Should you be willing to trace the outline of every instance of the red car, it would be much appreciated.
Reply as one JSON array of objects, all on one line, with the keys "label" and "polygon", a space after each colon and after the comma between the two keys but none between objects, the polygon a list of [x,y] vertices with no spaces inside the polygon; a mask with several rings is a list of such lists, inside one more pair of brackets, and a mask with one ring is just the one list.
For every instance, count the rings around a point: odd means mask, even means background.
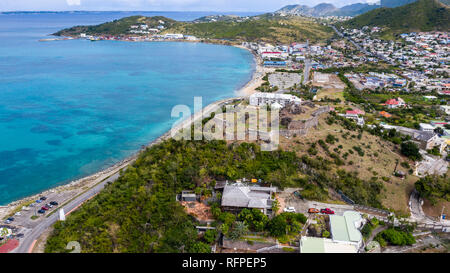
[{"label": "red car", "polygon": [[45,206],[41,207],[42,210],[48,210],[49,208]]},{"label": "red car", "polygon": [[319,213],[319,210],[315,208],[309,208],[308,211],[308,213]]},{"label": "red car", "polygon": [[324,214],[332,214],[336,213],[332,210],[328,208],[324,208],[326,209],[321,209],[320,212]]}]

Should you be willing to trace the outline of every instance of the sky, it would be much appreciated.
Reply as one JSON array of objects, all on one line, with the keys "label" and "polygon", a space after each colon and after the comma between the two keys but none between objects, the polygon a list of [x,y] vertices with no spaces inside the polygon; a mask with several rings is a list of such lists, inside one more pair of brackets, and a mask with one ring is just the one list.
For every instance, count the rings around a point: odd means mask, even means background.
[{"label": "sky", "polygon": [[0,0],[0,11],[58,11],[77,10],[100,11],[111,11],[115,10],[128,11],[225,11],[235,11],[264,12],[275,11],[286,5],[297,4],[302,4],[312,6],[322,3],[331,3],[338,7],[353,3],[364,2],[373,2],[377,0]]}]

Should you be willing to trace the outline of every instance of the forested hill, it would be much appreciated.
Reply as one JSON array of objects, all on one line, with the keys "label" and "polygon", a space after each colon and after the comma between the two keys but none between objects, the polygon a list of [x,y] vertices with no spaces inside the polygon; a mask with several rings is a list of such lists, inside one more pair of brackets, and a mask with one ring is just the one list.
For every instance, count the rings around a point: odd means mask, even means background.
[{"label": "forested hill", "polygon": [[252,42],[257,41],[277,43],[286,43],[310,40],[312,42],[323,41],[331,37],[333,33],[331,28],[318,23],[312,19],[293,16],[284,17],[270,14],[263,15],[246,18],[237,17],[226,20],[211,22],[183,22],[177,21],[163,17],[155,17],[133,16],[94,26],[78,26],[62,30],[56,33],[57,36],[77,36],[82,33],[90,35],[130,35],[131,25],[145,24],[150,28],[156,28],[159,26],[165,26],[159,34],[172,33],[179,33],[187,35],[193,35],[203,39],[212,39],[242,41],[248,41]]},{"label": "forested hill", "polygon": [[394,8],[381,8],[365,13],[341,24],[342,26],[350,28],[361,28],[365,26],[378,26],[388,28],[390,32],[395,33],[426,31],[450,31],[450,8],[436,0],[420,0],[410,4]]}]

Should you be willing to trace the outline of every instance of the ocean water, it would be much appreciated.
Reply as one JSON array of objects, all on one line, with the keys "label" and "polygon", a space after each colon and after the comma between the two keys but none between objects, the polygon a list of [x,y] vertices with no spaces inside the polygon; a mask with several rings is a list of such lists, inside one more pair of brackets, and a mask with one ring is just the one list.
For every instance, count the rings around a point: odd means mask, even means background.
[{"label": "ocean water", "polygon": [[[169,129],[177,119],[170,116],[172,107],[181,103],[193,108],[194,96],[202,96],[204,106],[216,100],[234,96],[236,91],[250,79],[254,68],[253,58],[249,52],[238,48],[215,45],[169,42],[139,43],[112,41],[91,42],[83,40],[40,42],[38,40],[65,27],[84,24],[94,24],[134,14],[130,12],[88,13],[29,14],[0,14],[0,204],[4,204],[80,178],[112,165],[134,153]],[[209,13],[140,13],[144,15],[162,15],[179,20],[191,20]]]}]

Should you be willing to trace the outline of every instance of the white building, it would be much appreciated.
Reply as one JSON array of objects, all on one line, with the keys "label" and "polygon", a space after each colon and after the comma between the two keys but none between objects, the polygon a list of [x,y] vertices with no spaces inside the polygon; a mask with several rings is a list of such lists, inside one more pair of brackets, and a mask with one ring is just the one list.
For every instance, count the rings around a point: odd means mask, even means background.
[{"label": "white building", "polygon": [[450,106],[446,105],[442,105],[441,104],[440,109],[446,113],[448,115],[450,115]]},{"label": "white building", "polygon": [[420,126],[420,130],[423,131],[428,132],[432,132],[434,131],[434,127],[432,125],[424,123],[420,123],[419,126]]},{"label": "white building", "polygon": [[173,34],[167,33],[169,34],[164,34],[164,38],[167,39],[183,39],[184,37],[184,35],[182,34]]},{"label": "white building", "polygon": [[251,106],[260,106],[277,104],[283,107],[288,103],[292,102],[298,104],[302,102],[303,101],[299,98],[295,96],[287,94],[267,93],[258,92],[251,95],[249,101]]}]

